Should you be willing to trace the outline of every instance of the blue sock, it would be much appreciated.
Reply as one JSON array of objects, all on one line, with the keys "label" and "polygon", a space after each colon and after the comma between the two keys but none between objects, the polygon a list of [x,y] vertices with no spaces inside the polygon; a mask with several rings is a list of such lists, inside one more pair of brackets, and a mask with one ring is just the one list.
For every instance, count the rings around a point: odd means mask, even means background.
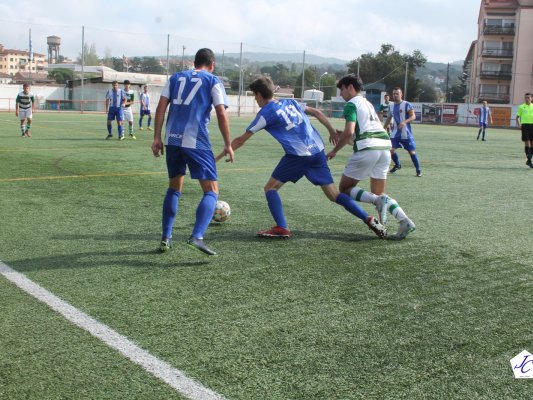
[{"label": "blue sock", "polygon": [[420,172],[420,167],[418,158],[416,153],[412,154],[410,154],[411,158],[412,161],[415,167],[416,171],[416,172]]},{"label": "blue sock", "polygon": [[395,164],[395,165],[400,166],[401,166],[399,158],[397,153],[395,152],[396,153],[392,154],[392,159]]},{"label": "blue sock", "polygon": [[203,238],[206,231],[212,219],[214,212],[218,196],[215,192],[205,192],[197,208],[196,213],[196,220],[192,235],[195,238]]},{"label": "blue sock", "polygon": [[336,203],[342,206],[349,212],[365,222],[369,215],[366,211],[359,206],[351,197],[344,193],[339,193],[336,199]]},{"label": "blue sock", "polygon": [[150,127],[152,118],[151,117],[151,116],[148,117],[147,126]]},{"label": "blue sock", "polygon": [[288,228],[284,215],[281,199],[277,190],[270,190],[265,193],[267,200],[268,205],[271,213],[277,226],[284,228]]},{"label": "blue sock", "polygon": [[108,134],[111,135],[112,135],[112,125],[107,124],[109,125],[107,125]]},{"label": "blue sock", "polygon": [[173,225],[178,211],[178,205],[181,192],[175,190],[171,188],[168,188],[165,196],[163,204],[162,219],[162,238],[171,238]]},{"label": "blue sock", "polygon": [[139,128],[142,128],[142,123],[143,117],[141,116],[139,120]]},{"label": "blue sock", "polygon": [[123,127],[122,125],[118,125],[118,135],[119,137],[123,136]]}]

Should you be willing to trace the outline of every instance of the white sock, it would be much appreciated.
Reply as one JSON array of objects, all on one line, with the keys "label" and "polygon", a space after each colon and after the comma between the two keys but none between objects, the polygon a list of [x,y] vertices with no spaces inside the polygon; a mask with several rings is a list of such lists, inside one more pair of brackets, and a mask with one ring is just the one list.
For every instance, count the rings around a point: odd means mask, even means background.
[{"label": "white sock", "polygon": [[356,186],[351,189],[350,193],[350,197],[355,200],[357,201],[374,204],[378,196],[371,192],[367,191],[364,190]]},{"label": "white sock", "polygon": [[407,218],[408,218],[404,211],[403,210],[399,205],[395,199],[389,198],[389,208],[388,208],[392,215],[399,221],[401,221]]}]

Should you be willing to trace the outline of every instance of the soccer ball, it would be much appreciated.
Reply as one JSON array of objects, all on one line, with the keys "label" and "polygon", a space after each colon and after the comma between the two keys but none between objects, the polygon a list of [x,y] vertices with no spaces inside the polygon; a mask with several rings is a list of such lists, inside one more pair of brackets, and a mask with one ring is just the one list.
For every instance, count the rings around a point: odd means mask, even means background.
[{"label": "soccer ball", "polygon": [[231,210],[229,205],[227,202],[218,200],[216,204],[214,213],[212,218],[212,222],[217,223],[221,223],[225,222],[229,218],[231,214]]}]

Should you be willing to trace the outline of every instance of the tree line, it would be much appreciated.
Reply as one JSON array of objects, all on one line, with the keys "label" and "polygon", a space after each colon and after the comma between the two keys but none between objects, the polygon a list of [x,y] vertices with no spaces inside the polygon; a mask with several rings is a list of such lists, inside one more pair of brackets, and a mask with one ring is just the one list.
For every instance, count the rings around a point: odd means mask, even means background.
[{"label": "tree line", "polygon": [[[427,59],[418,49],[409,54],[400,52],[391,44],[382,44],[380,50],[376,53],[369,52],[351,60],[344,66],[310,65],[305,67],[303,89],[321,89],[324,93],[324,100],[336,96],[336,83],[340,77],[348,73],[359,74],[365,84],[383,83],[386,91],[391,92],[395,86],[403,89],[407,79],[407,101],[436,102],[443,101],[462,102],[465,91],[464,76],[452,76],[444,83],[436,84],[427,77],[419,77],[416,72],[427,64]],[[238,93],[241,74],[243,79],[243,89],[245,90],[251,81],[262,74],[268,74],[279,87],[292,89],[295,97],[302,98],[302,71],[301,64],[293,63],[262,63],[245,60],[243,69],[238,64],[239,60],[226,56],[223,62],[218,62],[214,73],[222,77],[229,93]],[[90,46],[84,44],[83,51],[84,65],[103,65],[119,71],[153,74],[167,74],[166,66],[157,57],[112,57],[107,49],[104,57],[99,57],[94,44]],[[71,70],[57,68],[49,72],[50,77],[60,83],[73,79]],[[169,74],[185,69],[192,59],[188,58],[171,58],[169,65]],[[81,63],[82,55],[80,54],[77,61]]]}]

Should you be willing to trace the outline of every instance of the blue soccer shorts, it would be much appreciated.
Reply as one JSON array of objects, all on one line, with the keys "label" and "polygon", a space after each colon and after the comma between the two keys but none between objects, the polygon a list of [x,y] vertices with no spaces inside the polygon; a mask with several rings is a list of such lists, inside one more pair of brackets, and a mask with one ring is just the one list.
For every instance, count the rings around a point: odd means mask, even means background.
[{"label": "blue soccer shorts", "polygon": [[403,148],[408,151],[415,151],[416,149],[416,144],[413,138],[403,139],[399,137],[395,137],[393,138],[391,137],[392,148],[394,149]]},{"label": "blue soccer shorts", "polygon": [[311,156],[284,155],[272,173],[273,178],[283,183],[290,181],[295,183],[304,176],[312,183],[320,186],[332,184],[334,182],[327,161],[324,151]]},{"label": "blue soccer shorts", "polygon": [[166,160],[169,179],[174,178],[179,175],[186,175],[187,166],[188,168],[192,179],[218,181],[215,158],[211,150],[203,150],[193,149],[176,146],[166,146]]},{"label": "blue soccer shorts", "polygon": [[123,121],[124,119],[124,111],[122,107],[117,107],[111,106],[108,111],[108,115],[107,119],[108,121],[112,121],[116,119],[118,121]]}]

